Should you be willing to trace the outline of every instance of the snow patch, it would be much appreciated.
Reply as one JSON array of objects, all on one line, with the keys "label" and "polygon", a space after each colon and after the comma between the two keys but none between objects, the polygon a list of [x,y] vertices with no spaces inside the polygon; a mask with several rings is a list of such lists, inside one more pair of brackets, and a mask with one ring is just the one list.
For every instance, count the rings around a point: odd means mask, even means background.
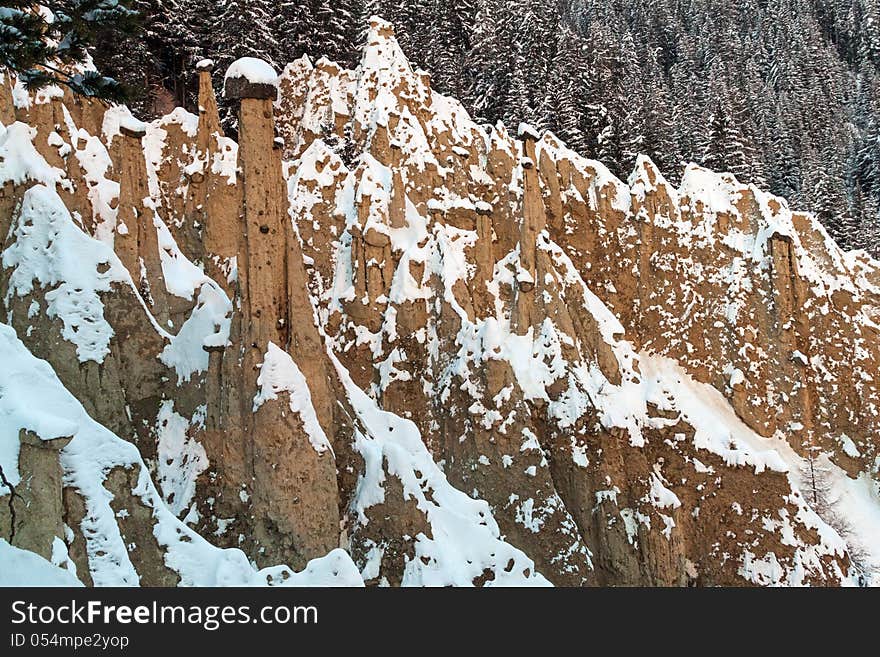
[{"label": "snow patch", "polygon": [[53,288],[44,295],[48,305],[47,316],[61,318],[63,337],[75,345],[80,363],[92,360],[100,363],[108,353],[113,330],[104,318],[101,294],[109,292],[114,282],[130,282],[129,275],[110,247],[86,235],[74,224],[64,203],[54,190],[42,185],[34,185],[24,194],[21,210],[15,221],[13,232],[16,241],[2,253],[2,263],[5,268],[14,270],[9,275],[9,288],[5,302],[8,309],[12,295],[25,296],[33,292],[35,283],[44,288]]},{"label": "snow patch", "polygon": [[278,399],[279,392],[287,392],[289,396],[289,408],[299,415],[311,444],[317,453],[321,453],[329,449],[332,453],[332,446],[319,423],[312,402],[311,393],[306,379],[290,355],[270,341],[257,381],[260,388],[253,401],[253,411],[256,412],[266,401]]},{"label": "snow patch", "polygon": [[223,81],[233,78],[243,78],[253,84],[266,84],[277,87],[279,82],[278,75],[272,66],[267,62],[261,59],[252,57],[242,57],[232,63],[227,70]]}]

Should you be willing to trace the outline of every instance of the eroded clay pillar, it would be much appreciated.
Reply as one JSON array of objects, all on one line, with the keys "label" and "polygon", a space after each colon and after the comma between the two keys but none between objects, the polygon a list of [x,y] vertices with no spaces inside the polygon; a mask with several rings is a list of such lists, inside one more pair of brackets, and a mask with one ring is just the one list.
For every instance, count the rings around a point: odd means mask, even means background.
[{"label": "eroded clay pillar", "polygon": [[238,157],[243,198],[243,245],[239,246],[238,268],[243,320],[243,337],[263,354],[269,341],[285,349],[288,339],[286,213],[285,193],[281,186],[280,155],[274,148],[274,128],[273,103],[277,96],[277,88],[274,83],[258,82],[243,76],[227,75],[224,87],[226,98],[239,101],[239,146]]},{"label": "eroded clay pillar", "polygon": [[517,274],[517,288],[514,311],[511,318],[512,327],[519,334],[524,334],[536,322],[535,307],[535,287],[539,276],[537,241],[538,235],[546,228],[546,214],[541,191],[538,173],[535,162],[537,133],[529,126],[524,124],[520,126],[519,135],[523,143],[523,155],[521,162],[523,181],[522,219],[520,225],[519,237],[520,261],[521,269]]},{"label": "eroded clay pillar", "polygon": [[197,139],[197,147],[201,153],[208,152],[211,146],[211,136],[215,134],[223,135],[220,119],[212,82],[213,60],[203,59],[196,66],[198,77],[198,107],[199,117]]},{"label": "eroded clay pillar", "polygon": [[[252,478],[249,486],[251,527],[249,533],[251,555],[260,565],[284,562],[296,568],[339,545],[338,494],[335,459],[331,450],[314,446],[314,427],[306,426],[302,415],[291,407],[289,395],[307,392],[285,388],[277,396],[256,402],[263,375],[270,376],[273,366],[289,372],[298,366],[309,385],[309,395],[321,424],[329,429],[330,394],[322,368],[326,366],[321,339],[314,324],[300,248],[295,240],[287,210],[286,189],[281,168],[281,149],[275,148],[273,106],[277,93],[277,78],[268,63],[252,59],[236,61],[227,73],[224,90],[227,98],[239,101],[239,184],[242,189],[242,223],[238,253],[237,320],[240,324],[241,352],[227,350],[234,371],[224,367],[227,376],[238,374],[242,394],[239,415],[227,425],[240,427],[251,459]],[[269,343],[291,356],[292,363]]]},{"label": "eroded clay pillar", "polygon": [[196,141],[198,156],[204,164],[198,180],[191,180],[191,206],[188,210],[189,215],[202,226],[202,239],[206,255],[205,264],[206,272],[232,296],[234,287],[231,275],[235,267],[234,260],[238,251],[241,227],[240,210],[242,205],[241,190],[238,184],[236,167],[232,162],[228,150],[235,145],[224,137],[212,83],[213,61],[205,59],[197,64],[199,87],[198,95],[199,117]]},{"label": "eroded clay pillar", "polygon": [[523,150],[524,156],[521,162],[523,170],[523,214],[520,238],[520,258],[522,266],[531,277],[531,281],[524,277],[519,280],[520,291],[530,291],[534,286],[537,274],[536,265],[536,250],[537,236],[546,227],[546,215],[541,192],[538,172],[535,165],[537,134],[529,126],[520,126],[520,136],[523,142]]},{"label": "eroded clay pillar", "polygon": [[122,144],[120,154],[120,189],[116,236],[114,240],[114,248],[157,320],[164,325],[168,318],[168,299],[159,250],[157,228],[155,224],[155,210],[151,205],[145,158],[141,141],[146,133],[146,125],[135,119],[131,119],[120,126]]},{"label": "eroded clay pillar", "polygon": [[12,86],[9,72],[4,72],[0,74],[0,122],[4,125],[9,125],[15,121],[15,110],[12,92]]}]

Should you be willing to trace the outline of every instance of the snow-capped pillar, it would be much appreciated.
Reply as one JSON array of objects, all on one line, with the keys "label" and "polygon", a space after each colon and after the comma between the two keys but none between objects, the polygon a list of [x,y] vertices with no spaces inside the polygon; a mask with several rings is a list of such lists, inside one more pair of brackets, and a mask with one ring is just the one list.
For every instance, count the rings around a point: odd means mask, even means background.
[{"label": "snow-capped pillar", "polygon": [[546,215],[540,188],[539,175],[535,165],[536,157],[536,150],[535,146],[538,136],[534,129],[526,124],[520,124],[518,134],[523,143],[523,157],[521,161],[523,172],[523,216],[520,239],[520,260],[524,271],[518,275],[519,291],[528,292],[534,288],[537,275],[535,250],[538,235],[546,226]]},{"label": "snow-capped pillar", "polygon": [[225,141],[212,82],[213,61],[205,59],[198,62],[196,66],[199,82],[198,98],[199,116],[197,135],[197,149],[204,164],[201,179],[198,184],[192,184],[189,214],[203,226],[203,243],[207,253],[206,270],[231,296],[233,284],[228,278],[232,268],[231,259],[237,255],[239,244],[241,193],[231,166],[224,166],[225,159],[221,149],[230,147],[230,142]]},{"label": "snow-capped pillar", "polygon": [[[317,331],[300,250],[287,213],[287,195],[281,168],[281,148],[275,148],[273,104],[277,96],[277,76],[269,63],[247,57],[234,62],[225,75],[225,97],[239,101],[239,183],[243,190],[243,239],[238,248],[238,290],[240,331],[233,323],[232,334],[239,330],[244,353],[226,350],[224,368],[229,375],[240,377],[237,387],[241,392],[240,407],[227,409],[221,423],[240,431],[245,454],[249,454],[250,481],[242,481],[241,502],[249,505],[247,516],[253,522],[247,533],[254,558],[261,565],[284,562],[301,569],[309,559],[325,554],[339,543],[338,496],[335,459],[331,449],[318,450],[312,443],[314,427],[305,424],[300,413],[293,412],[291,399],[307,400],[320,425],[330,430],[332,407],[322,341]],[[273,377],[293,371],[291,356],[306,380],[283,378],[291,386],[283,396],[274,394]]]},{"label": "snow-capped pillar", "polygon": [[198,102],[199,118],[197,140],[197,146],[200,152],[207,153],[212,146],[211,136],[215,133],[223,135],[220,119],[212,82],[213,61],[209,59],[203,59],[197,63],[196,68],[198,75]]},{"label": "snow-capped pillar", "polygon": [[242,58],[232,64],[225,75],[224,92],[228,99],[239,101],[239,166],[243,191],[243,243],[238,246],[238,271],[243,325],[243,336],[249,345],[264,353],[270,341],[285,349],[288,341],[286,196],[281,171],[280,152],[274,149],[274,127],[273,104],[277,97],[278,78],[273,68],[266,62],[253,58]]},{"label": "snow-capped pillar", "polygon": [[146,133],[146,125],[133,117],[129,117],[119,127],[122,136],[120,178],[120,190],[117,220],[117,232],[114,247],[121,260],[126,267],[157,320],[164,324],[168,318],[167,293],[159,251],[157,228],[155,224],[155,210],[151,204],[145,157],[142,140]]},{"label": "snow-capped pillar", "polygon": [[536,163],[536,143],[538,136],[534,129],[526,124],[520,124],[518,134],[522,142],[520,165],[522,176],[522,217],[519,224],[519,249],[520,265],[516,275],[517,291],[515,298],[515,307],[511,315],[511,327],[519,334],[525,334],[535,323],[540,313],[535,313],[535,304],[541,301],[533,291],[539,278],[538,267],[537,238],[546,225],[546,216]]},{"label": "snow-capped pillar", "polygon": [[492,217],[493,209],[491,205],[483,200],[476,204],[476,222],[477,240],[475,246],[475,257],[477,268],[477,280],[484,284],[492,278],[494,266],[494,260],[492,244],[493,238]]},{"label": "snow-capped pillar", "polygon": [[143,161],[143,152],[141,148],[141,139],[146,132],[133,130],[127,127],[120,127],[122,136],[119,202],[117,217],[116,232],[114,240],[114,249],[136,284],[140,281],[141,275],[138,258],[139,228],[138,213],[136,209],[146,192],[141,186],[135,172],[139,160]]}]

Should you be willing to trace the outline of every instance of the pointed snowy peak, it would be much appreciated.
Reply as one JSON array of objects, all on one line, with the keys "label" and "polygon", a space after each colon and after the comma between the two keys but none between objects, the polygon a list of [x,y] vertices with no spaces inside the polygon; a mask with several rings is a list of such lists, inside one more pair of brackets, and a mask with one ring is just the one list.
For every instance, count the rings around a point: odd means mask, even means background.
[{"label": "pointed snowy peak", "polygon": [[354,119],[368,133],[372,133],[376,125],[387,126],[391,115],[398,115],[401,110],[400,106],[406,104],[412,105],[411,111],[426,103],[430,96],[430,90],[425,85],[422,77],[414,72],[394,35],[393,26],[375,15],[371,20],[366,43],[358,71],[359,77],[355,103]]},{"label": "pointed snowy peak", "polygon": [[717,173],[693,163],[689,163],[684,172],[679,189],[679,195],[681,199],[689,198],[691,205],[695,207],[699,206],[708,212],[737,214],[734,202],[746,188],[731,173]]},{"label": "pointed snowy peak", "polygon": [[282,80],[286,78],[294,78],[298,79],[302,77],[306,77],[313,69],[314,67],[311,60],[307,54],[303,54],[301,57],[287,64],[284,68],[280,77]]},{"label": "pointed snowy peak", "polygon": [[648,195],[659,193],[671,200],[676,198],[676,190],[669,183],[652,160],[646,155],[640,154],[637,158],[635,166],[627,181],[631,192],[637,202],[643,203]]},{"label": "pointed snowy peak", "polygon": [[645,191],[649,191],[653,188],[668,184],[665,178],[653,161],[647,155],[641,154],[637,156],[636,163],[632,172],[629,177],[627,182],[630,187],[634,188],[640,185],[644,187]]},{"label": "pointed snowy peak", "polygon": [[412,67],[399,45],[392,24],[379,17],[374,15],[369,20],[366,44],[360,65],[363,70],[373,70],[379,68],[388,68],[392,71],[414,75]]}]

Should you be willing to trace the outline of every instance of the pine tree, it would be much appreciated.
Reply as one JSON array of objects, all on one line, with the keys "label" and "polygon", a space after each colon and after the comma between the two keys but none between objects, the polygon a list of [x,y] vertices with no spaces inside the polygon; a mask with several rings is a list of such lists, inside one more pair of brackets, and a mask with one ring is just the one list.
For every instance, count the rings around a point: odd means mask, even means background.
[{"label": "pine tree", "polygon": [[469,55],[469,65],[473,73],[472,84],[468,94],[474,111],[481,120],[490,122],[501,118],[505,101],[508,97],[511,84],[511,72],[506,65],[513,57],[512,46],[503,33],[501,17],[504,3],[500,0],[483,0],[477,12],[475,28],[472,39],[472,49]]},{"label": "pine tree", "polygon": [[[99,67],[135,88],[154,89],[153,95],[170,94],[178,104],[193,105],[192,64],[197,57],[212,57],[220,69],[243,54],[265,57],[279,68],[306,52],[315,60],[323,55],[349,66],[356,65],[366,17],[373,12],[392,22],[405,53],[414,65],[429,70],[435,89],[458,97],[478,121],[514,125],[523,120],[554,131],[581,153],[602,159],[617,175],[627,175],[638,153],[648,153],[667,176],[674,176],[682,160],[701,162],[787,197],[793,207],[816,211],[844,244],[854,234],[877,254],[880,246],[871,236],[880,197],[876,126],[880,110],[880,15],[877,0],[462,0],[454,3],[439,0],[246,0],[131,0],[144,14],[144,40],[121,43],[102,38],[95,60]],[[141,106],[146,113],[163,109],[145,100]]]},{"label": "pine tree", "polygon": [[589,89],[589,69],[585,53],[587,47],[577,35],[563,27],[560,34],[556,57],[552,63],[549,79],[549,87],[552,93],[555,123],[555,130],[560,137],[565,140],[569,147],[582,153],[586,153],[590,150],[586,127],[588,97],[585,92]]},{"label": "pine tree", "polygon": [[843,167],[836,150],[830,146],[826,146],[815,166],[815,172],[809,176],[812,180],[810,204],[817,217],[835,240],[842,244],[850,244],[852,237],[852,227],[850,218],[847,211],[847,205],[843,187],[840,183],[840,171]]},{"label": "pine tree", "polygon": [[214,48],[214,59],[220,70],[224,70],[233,61],[241,57],[248,56],[260,58],[277,67],[275,56],[279,51],[278,42],[271,28],[273,15],[272,4],[266,0],[225,0],[220,3],[219,21],[223,26],[223,30],[217,34],[216,44]]},{"label": "pine tree", "polygon": [[81,66],[101,34],[118,36],[133,29],[136,14],[125,5],[97,0],[44,0],[40,5],[19,0],[7,0],[0,14],[0,64],[12,71],[33,91],[51,84],[61,84],[80,94],[111,100],[122,100],[126,94],[126,89],[114,79],[92,70],[83,71]]}]

